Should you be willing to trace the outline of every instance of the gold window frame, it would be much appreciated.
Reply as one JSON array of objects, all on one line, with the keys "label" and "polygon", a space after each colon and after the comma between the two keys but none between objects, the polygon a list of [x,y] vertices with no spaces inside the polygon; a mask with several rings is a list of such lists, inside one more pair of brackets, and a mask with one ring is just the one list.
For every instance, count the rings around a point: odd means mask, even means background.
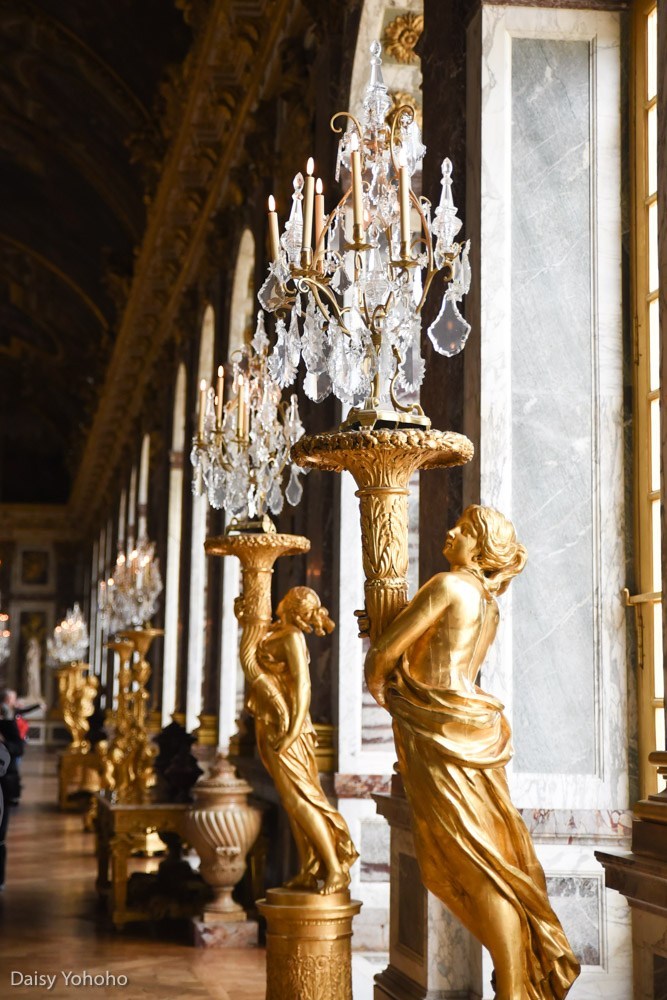
[{"label": "gold window frame", "polygon": [[[631,182],[631,238],[634,382],[634,416],[633,465],[635,520],[635,575],[638,593],[627,601],[634,606],[637,629],[637,643],[640,783],[643,796],[657,792],[657,774],[648,762],[649,752],[664,748],[664,693],[661,688],[662,656],[660,560],[659,554],[660,506],[659,471],[656,482],[654,454],[659,457],[659,420],[655,425],[655,411],[659,411],[659,370],[656,383],[656,351],[651,352],[651,304],[654,303],[654,334],[657,339],[658,286],[650,288],[651,265],[650,254],[652,230],[648,220],[652,214],[656,217],[655,248],[657,268],[657,187],[649,187],[649,118],[657,113],[657,95],[648,98],[649,64],[648,24],[651,11],[657,11],[657,0],[635,0],[632,19],[631,134],[630,176]],[[653,439],[657,428],[657,444]]]}]

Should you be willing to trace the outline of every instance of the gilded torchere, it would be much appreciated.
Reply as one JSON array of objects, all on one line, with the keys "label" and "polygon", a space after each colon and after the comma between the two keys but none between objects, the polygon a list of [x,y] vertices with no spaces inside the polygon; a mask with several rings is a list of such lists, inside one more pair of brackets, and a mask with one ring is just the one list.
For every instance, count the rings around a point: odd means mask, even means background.
[{"label": "gilded torchere", "polygon": [[358,856],[343,818],[329,803],[320,785],[315,752],[315,734],[309,714],[310,694],[309,657],[303,633],[327,634],[334,625],[314,592],[306,587],[293,588],[279,604],[276,621],[272,621],[270,584],[274,563],[279,556],[309,551],[308,539],[269,531],[234,533],[205,542],[208,555],[236,555],[242,564],[242,591],[234,609],[242,629],[240,657],[247,683],[247,706],[254,718],[259,754],[273,779],[287,813],[300,858],[300,872],[282,888],[269,890],[258,906],[267,921],[267,1000],[312,1000],[324,996],[337,1000],[351,1000],[351,922],[361,905],[349,898],[349,867]]},{"label": "gilded torchere", "polygon": [[80,662],[73,662],[65,666],[61,666],[55,671],[58,687],[60,709],[65,723],[70,732],[71,738],[71,745],[58,755],[58,787],[59,805],[61,809],[67,809],[70,791],[74,788],[86,792],[98,791],[99,781],[96,771],[95,757],[90,751],[90,743],[85,737],[89,730],[88,719],[93,711],[93,704],[98,688],[98,679],[89,673],[90,668],[88,664]]},{"label": "gilded torchere", "polygon": [[462,225],[452,198],[452,162],[443,160],[440,200],[436,208],[410,186],[425,153],[413,108],[404,105],[393,111],[382,77],[379,44],[372,43],[370,79],[359,115],[335,115],[332,128],[343,118],[347,125],[339,143],[337,171],[346,170],[350,185],[328,217],[316,205],[315,254],[312,233],[313,200],[312,163],[306,181],[297,174],[291,214],[280,239],[274,205],[269,205],[272,263],[258,298],[275,317],[276,346],[270,360],[282,386],[293,382],[300,350],[308,373],[303,389],[317,402],[331,391],[351,407],[341,430],[299,439],[291,457],[302,467],[351,472],[359,489],[366,608],[359,614],[361,630],[372,642],[366,670],[370,689],[392,714],[401,770],[412,812],[415,844],[423,880],[491,950],[500,999],[513,1000],[564,997],[579,969],[547,900],[545,880],[526,830],[509,799],[503,765],[509,757],[509,732],[499,703],[473,686],[479,667],[495,631],[497,574],[519,572],[519,547],[510,524],[498,513],[463,515],[446,550],[454,571],[431,580],[407,608],[408,529],[407,500],[411,473],[470,461],[474,448],[463,435],[433,430],[417,399],[425,368],[421,352],[421,314],[427,297],[442,288],[441,308],[426,332],[435,351],[449,358],[463,349],[471,328],[457,308],[470,287],[469,243],[454,242]]},{"label": "gilded torchere", "polygon": [[527,555],[510,522],[494,509],[472,505],[447,534],[443,552],[451,568],[428,581],[390,624],[373,640],[365,664],[369,692],[391,713],[400,772],[412,813],[415,845],[424,883],[488,949],[494,962],[496,995],[503,1000],[542,1000],[565,997],[580,969],[548,900],[545,877],[526,827],[511,801],[504,766],[511,757],[511,733],[500,703],[474,683],[498,628],[499,611],[496,599],[523,568]]},{"label": "gilded torchere", "polygon": [[[118,653],[120,662],[118,677],[118,695],[116,709],[110,713],[107,721],[115,728],[111,741],[102,741],[98,746],[103,787],[118,803],[146,802],[155,783],[154,762],[158,750],[149,738],[145,725],[148,695],[146,684],[150,676],[150,667],[145,658],[151,643],[163,631],[154,629],[137,629],[124,632],[123,637],[108,643],[106,647]],[[136,662],[132,662],[135,651],[139,654]]]}]

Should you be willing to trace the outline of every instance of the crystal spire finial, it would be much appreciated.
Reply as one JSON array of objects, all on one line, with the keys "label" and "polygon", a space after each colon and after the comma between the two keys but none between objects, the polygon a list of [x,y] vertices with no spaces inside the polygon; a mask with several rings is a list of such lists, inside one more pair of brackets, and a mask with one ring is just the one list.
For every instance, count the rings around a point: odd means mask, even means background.
[{"label": "crystal spire finial", "polygon": [[383,79],[381,66],[382,62],[381,55],[381,46],[378,40],[374,40],[371,44],[370,49],[371,58],[370,76],[363,103],[364,114],[363,123],[366,128],[376,129],[382,126],[387,112],[391,106],[391,100],[388,95],[387,88]]}]

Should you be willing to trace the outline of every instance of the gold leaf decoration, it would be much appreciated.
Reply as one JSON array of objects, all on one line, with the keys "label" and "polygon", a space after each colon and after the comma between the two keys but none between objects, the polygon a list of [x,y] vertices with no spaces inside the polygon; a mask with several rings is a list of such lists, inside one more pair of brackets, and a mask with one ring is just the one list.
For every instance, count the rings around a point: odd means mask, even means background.
[{"label": "gold leaf decoration", "polygon": [[419,64],[419,58],[414,50],[425,25],[423,15],[410,13],[406,13],[397,17],[386,26],[383,41],[386,52],[399,63],[411,65]]}]

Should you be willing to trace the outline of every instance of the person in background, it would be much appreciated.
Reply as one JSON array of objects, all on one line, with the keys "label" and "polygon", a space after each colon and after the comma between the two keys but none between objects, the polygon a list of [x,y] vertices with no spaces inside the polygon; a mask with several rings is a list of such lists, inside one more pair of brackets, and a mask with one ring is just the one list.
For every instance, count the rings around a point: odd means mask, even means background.
[{"label": "person in background", "polygon": [[3,762],[9,757],[4,773],[0,765],[0,789],[5,804],[0,821],[0,890],[4,889],[6,862],[6,837],[11,810],[9,804],[18,802],[20,794],[20,781],[18,763],[23,753],[24,745],[12,707],[16,701],[16,691],[6,690],[0,693],[0,746],[4,751],[0,758]]}]

